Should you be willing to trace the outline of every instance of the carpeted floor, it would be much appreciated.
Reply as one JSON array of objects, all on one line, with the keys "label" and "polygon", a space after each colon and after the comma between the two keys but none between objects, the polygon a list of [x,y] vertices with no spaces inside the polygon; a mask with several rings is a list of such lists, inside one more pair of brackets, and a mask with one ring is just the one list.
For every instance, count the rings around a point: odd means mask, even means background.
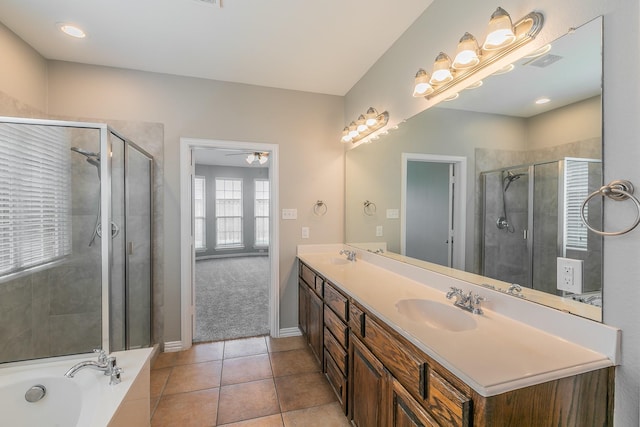
[{"label": "carpeted floor", "polygon": [[200,342],[224,340],[269,334],[268,314],[269,308],[269,282],[270,276],[268,255],[244,257],[213,259],[197,261],[195,269],[195,318],[196,326],[193,341]]}]

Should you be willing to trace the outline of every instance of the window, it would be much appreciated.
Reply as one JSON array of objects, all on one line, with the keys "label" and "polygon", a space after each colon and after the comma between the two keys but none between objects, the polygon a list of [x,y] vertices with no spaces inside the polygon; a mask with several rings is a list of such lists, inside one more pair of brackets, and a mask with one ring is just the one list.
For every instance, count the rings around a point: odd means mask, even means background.
[{"label": "window", "polygon": [[204,177],[196,176],[194,179],[194,230],[195,250],[206,250],[206,181]]},{"label": "window", "polygon": [[18,124],[1,124],[0,129],[0,276],[4,276],[50,263],[71,254],[71,171],[69,137],[67,128]]},{"label": "window", "polygon": [[269,180],[255,180],[255,207],[254,211],[255,221],[255,247],[264,247],[269,245],[269,205],[270,201],[269,188]]},{"label": "window", "polygon": [[216,181],[216,240],[216,248],[238,248],[243,247],[242,213],[243,209],[242,198],[242,180],[238,179],[223,179],[217,178]]}]

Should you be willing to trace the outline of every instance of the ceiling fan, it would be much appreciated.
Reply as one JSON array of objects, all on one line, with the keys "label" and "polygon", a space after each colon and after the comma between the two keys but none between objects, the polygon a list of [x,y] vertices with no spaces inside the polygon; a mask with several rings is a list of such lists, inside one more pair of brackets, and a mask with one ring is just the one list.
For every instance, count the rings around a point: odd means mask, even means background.
[{"label": "ceiling fan", "polygon": [[226,154],[226,156],[241,155],[247,156],[246,157],[245,161],[249,164],[259,163],[260,165],[265,164],[268,160],[270,152],[264,152],[255,151],[251,152],[241,152]]}]

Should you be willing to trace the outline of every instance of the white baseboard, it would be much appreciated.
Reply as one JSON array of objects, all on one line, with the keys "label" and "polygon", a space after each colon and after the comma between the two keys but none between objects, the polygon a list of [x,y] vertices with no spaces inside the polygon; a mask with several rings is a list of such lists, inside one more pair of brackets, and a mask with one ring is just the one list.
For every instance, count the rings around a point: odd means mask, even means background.
[{"label": "white baseboard", "polygon": [[182,342],[180,341],[175,341],[171,342],[165,342],[164,345],[164,352],[177,352],[183,350]]},{"label": "white baseboard", "polygon": [[293,327],[289,328],[284,328],[279,330],[279,338],[290,337],[298,336],[302,335],[301,332],[298,327]]}]

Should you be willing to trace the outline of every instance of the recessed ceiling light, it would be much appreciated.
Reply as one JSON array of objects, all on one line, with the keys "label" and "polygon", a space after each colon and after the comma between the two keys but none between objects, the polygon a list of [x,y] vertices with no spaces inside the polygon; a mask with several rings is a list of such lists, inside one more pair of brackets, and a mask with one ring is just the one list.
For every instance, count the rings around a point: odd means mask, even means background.
[{"label": "recessed ceiling light", "polygon": [[546,97],[541,97],[535,101],[535,104],[540,105],[548,103],[551,101],[550,98]]},{"label": "recessed ceiling light", "polygon": [[79,27],[72,24],[62,23],[63,24],[58,24],[58,28],[59,27],[61,31],[70,36],[76,38],[84,38],[86,37],[86,33],[80,28]]}]

